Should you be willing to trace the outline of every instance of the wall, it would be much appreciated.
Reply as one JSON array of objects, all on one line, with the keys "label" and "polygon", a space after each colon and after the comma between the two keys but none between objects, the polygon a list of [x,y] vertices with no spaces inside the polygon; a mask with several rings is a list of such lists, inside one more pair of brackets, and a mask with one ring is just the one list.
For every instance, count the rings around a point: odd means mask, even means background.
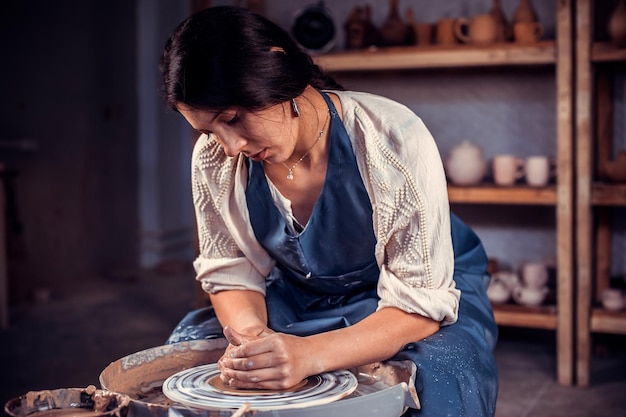
[{"label": "wall", "polygon": [[37,148],[26,152],[2,148],[0,158],[6,166],[18,171],[14,184],[19,227],[14,227],[10,239],[10,279],[13,296],[22,299],[32,288],[53,286],[62,281],[88,279],[104,269],[131,266],[137,256],[137,190],[136,101],[134,87],[134,2],[65,0],[61,2],[31,1],[4,2],[0,36],[4,39],[2,72],[3,90],[0,106],[0,141],[27,140]]}]

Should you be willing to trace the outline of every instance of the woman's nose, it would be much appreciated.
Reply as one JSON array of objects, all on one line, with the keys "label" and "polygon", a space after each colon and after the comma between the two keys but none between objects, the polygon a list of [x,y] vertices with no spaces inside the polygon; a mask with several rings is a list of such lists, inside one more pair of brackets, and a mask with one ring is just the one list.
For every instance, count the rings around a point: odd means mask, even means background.
[{"label": "woman's nose", "polygon": [[224,136],[219,136],[219,140],[227,156],[232,157],[236,156],[241,153],[247,143],[245,139],[237,135],[222,135]]}]

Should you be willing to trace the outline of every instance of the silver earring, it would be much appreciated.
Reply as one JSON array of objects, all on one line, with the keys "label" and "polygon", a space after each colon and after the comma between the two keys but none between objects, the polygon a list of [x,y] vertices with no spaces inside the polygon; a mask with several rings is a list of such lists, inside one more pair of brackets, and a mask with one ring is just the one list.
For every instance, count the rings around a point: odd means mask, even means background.
[{"label": "silver earring", "polygon": [[295,112],[296,117],[300,117],[300,112],[296,102],[295,99],[292,98],[291,100],[292,102],[292,107],[294,114]]}]

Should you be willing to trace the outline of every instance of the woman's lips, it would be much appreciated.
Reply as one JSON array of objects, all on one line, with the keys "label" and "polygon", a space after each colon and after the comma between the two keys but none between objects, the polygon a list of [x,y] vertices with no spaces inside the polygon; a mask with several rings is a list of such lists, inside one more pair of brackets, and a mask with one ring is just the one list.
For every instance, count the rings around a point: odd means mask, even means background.
[{"label": "woman's lips", "polygon": [[256,161],[260,161],[264,159],[267,153],[267,150],[265,149],[260,152],[256,154],[250,156],[250,158]]}]

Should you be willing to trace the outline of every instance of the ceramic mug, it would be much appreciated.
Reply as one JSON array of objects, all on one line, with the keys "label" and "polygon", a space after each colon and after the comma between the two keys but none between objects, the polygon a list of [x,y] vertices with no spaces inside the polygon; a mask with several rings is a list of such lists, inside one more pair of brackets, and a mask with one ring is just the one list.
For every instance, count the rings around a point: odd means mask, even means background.
[{"label": "ceramic mug", "polygon": [[470,19],[460,18],[455,21],[454,30],[456,37],[461,41],[465,43],[484,45],[494,43],[498,37],[498,26],[496,21],[491,14],[485,14],[483,15],[477,15]]},{"label": "ceramic mug", "polygon": [[531,288],[542,288],[547,284],[548,280],[548,272],[547,267],[544,263],[540,262],[529,262],[522,265],[522,280],[525,286]]},{"label": "ceramic mug", "polygon": [[413,24],[413,27],[416,39],[415,44],[420,46],[429,45],[432,43],[434,25],[432,23],[424,22],[418,22]]},{"label": "ceramic mug", "polygon": [[436,28],[436,37],[438,45],[447,46],[454,45],[458,43],[457,38],[455,34],[454,27],[456,19],[452,18],[442,18],[437,21]]},{"label": "ceramic mug", "polygon": [[543,26],[540,22],[516,22],[513,27],[514,38],[516,43],[523,44],[532,44],[538,42],[543,35],[544,31]]},{"label": "ceramic mug", "polygon": [[493,158],[493,172],[494,180],[497,185],[508,186],[514,185],[516,181],[524,175],[523,165],[523,161],[514,155],[498,155]]},{"label": "ceramic mug", "polygon": [[555,175],[555,170],[556,166],[550,158],[546,156],[531,156],[526,159],[524,169],[527,185],[534,187],[545,187]]}]

